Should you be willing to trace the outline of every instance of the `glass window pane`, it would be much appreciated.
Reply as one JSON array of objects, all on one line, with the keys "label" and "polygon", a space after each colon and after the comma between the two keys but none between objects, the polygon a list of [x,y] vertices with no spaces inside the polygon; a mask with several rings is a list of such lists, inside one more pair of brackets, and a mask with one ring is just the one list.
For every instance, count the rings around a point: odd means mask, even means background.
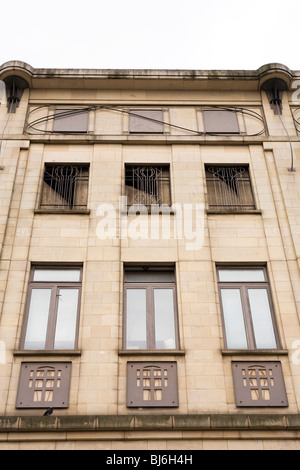
[{"label": "glass window pane", "polygon": [[146,317],[146,289],[127,289],[127,313],[126,336],[126,348],[131,349],[147,349]]},{"label": "glass window pane", "polygon": [[74,349],[75,345],[76,332],[77,316],[79,289],[60,289],[59,292],[57,312],[56,330],[55,333],[54,349]]},{"label": "glass window pane", "polygon": [[33,281],[50,282],[76,282],[80,281],[80,269],[42,269],[35,269]]},{"label": "glass window pane", "polygon": [[228,349],[248,349],[247,341],[244,323],[241,299],[239,289],[222,289],[221,292],[224,320],[226,333],[227,345]]},{"label": "glass window pane", "polygon": [[27,328],[24,346],[24,349],[43,349],[45,348],[48,320],[49,311],[51,295],[51,289],[32,289],[30,303],[29,315],[28,317]]},{"label": "glass window pane", "polygon": [[155,347],[158,349],[176,349],[175,325],[174,306],[173,293],[173,289],[154,289],[154,302],[155,324]]},{"label": "glass window pane", "polygon": [[272,319],[268,296],[267,289],[248,289],[248,292],[254,332],[255,339],[257,348],[277,348]]},{"label": "glass window pane", "polygon": [[174,271],[159,271],[161,270],[155,271],[151,271],[138,270],[134,271],[126,271],[125,274],[125,281],[128,282],[173,282],[174,280]]},{"label": "glass window pane", "polygon": [[250,270],[242,269],[219,269],[219,278],[221,282],[264,282],[265,280],[264,269],[248,269]]}]

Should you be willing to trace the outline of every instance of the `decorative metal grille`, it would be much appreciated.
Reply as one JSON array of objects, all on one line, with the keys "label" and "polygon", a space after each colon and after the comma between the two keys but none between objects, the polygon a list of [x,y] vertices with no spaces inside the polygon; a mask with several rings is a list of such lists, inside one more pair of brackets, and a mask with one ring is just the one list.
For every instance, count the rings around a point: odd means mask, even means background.
[{"label": "decorative metal grille", "polygon": [[170,204],[170,187],[169,168],[162,166],[137,166],[127,165],[125,171],[125,181],[127,201],[128,205],[136,204],[150,206],[153,204]]},{"label": "decorative metal grille", "polygon": [[288,406],[287,398],[285,388],[281,366],[280,362],[260,362],[256,363],[246,362],[232,362],[232,368],[236,401],[236,406],[250,406],[254,407],[271,406]]},{"label": "decorative metal grille", "polygon": [[18,392],[16,408],[43,408],[47,407],[64,408],[68,408],[71,368],[71,363],[22,363],[21,367]]},{"label": "decorative metal grille", "polygon": [[249,170],[247,166],[208,166],[206,169],[206,175],[208,194],[208,203],[210,209],[223,210],[240,210],[245,211],[255,209],[254,199],[250,179]]},{"label": "decorative metal grille", "polygon": [[46,165],[44,175],[42,195],[40,207],[48,209],[65,209],[69,210],[86,208],[87,204],[89,169],[88,165]]},{"label": "decorative metal grille", "polygon": [[157,362],[153,363],[141,362],[129,362],[127,365],[127,407],[178,407],[177,375],[177,362]]}]

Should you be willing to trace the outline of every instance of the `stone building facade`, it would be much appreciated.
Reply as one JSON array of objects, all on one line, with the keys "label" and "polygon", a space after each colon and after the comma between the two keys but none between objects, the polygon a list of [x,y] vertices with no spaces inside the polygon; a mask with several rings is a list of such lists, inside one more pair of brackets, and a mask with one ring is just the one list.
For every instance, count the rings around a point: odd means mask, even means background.
[{"label": "stone building facade", "polygon": [[[7,62],[0,67],[1,90],[0,223],[0,449],[133,449],[170,451],[176,449],[299,449],[300,415],[300,174],[299,161],[300,73],[278,63],[247,71],[113,70],[61,70],[35,69],[24,62]],[[43,416],[49,407],[53,414]]]}]

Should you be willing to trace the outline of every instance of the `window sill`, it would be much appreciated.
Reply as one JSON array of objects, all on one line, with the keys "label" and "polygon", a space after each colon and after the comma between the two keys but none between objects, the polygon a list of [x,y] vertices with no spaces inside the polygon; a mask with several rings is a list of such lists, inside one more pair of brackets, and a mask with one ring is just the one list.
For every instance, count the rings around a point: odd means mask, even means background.
[{"label": "window sill", "polygon": [[53,209],[35,209],[34,212],[36,214],[73,214],[88,215],[90,214],[90,210],[86,209],[61,209],[57,210]]},{"label": "window sill", "polygon": [[273,356],[284,355],[288,355],[288,350],[278,349],[259,349],[253,350],[247,349],[249,350],[241,349],[242,350],[236,349],[229,349],[227,350],[223,350],[221,351],[222,355],[227,356],[245,355],[246,356],[254,355],[259,356],[267,356],[265,355]]},{"label": "window sill", "polygon": [[[145,205],[145,206],[137,204],[136,205],[128,206],[128,209],[124,209],[122,208],[120,212],[122,216],[123,215],[127,216],[146,215],[144,216],[152,215],[150,216],[155,215],[160,216],[167,215],[167,216],[176,214],[175,210],[172,209],[172,206],[161,204],[163,205],[159,205],[153,204],[154,209],[152,209],[150,205],[150,207]],[[138,206],[142,206],[146,208],[146,211],[145,211],[138,209]],[[161,207],[164,206],[166,207],[161,209],[157,210],[156,207]],[[137,206],[136,210],[131,209],[136,208],[134,207]]]},{"label": "window sill", "polygon": [[256,214],[261,215],[262,213],[262,211],[257,209],[241,210],[226,209],[226,210],[209,209],[205,211],[208,215],[212,214],[216,214],[225,215],[229,214],[236,215],[234,214],[243,215]]},{"label": "window sill", "polygon": [[19,351],[14,351],[13,354],[15,356],[42,356],[40,355],[49,356],[57,356],[57,355],[61,356],[63,355],[68,356],[72,355],[73,356],[78,356],[82,355],[80,350],[17,350]]},{"label": "window sill", "polygon": [[155,356],[160,356],[164,355],[173,356],[184,356],[185,354],[185,350],[123,350],[123,349],[118,351],[119,356],[140,356],[144,355]]}]

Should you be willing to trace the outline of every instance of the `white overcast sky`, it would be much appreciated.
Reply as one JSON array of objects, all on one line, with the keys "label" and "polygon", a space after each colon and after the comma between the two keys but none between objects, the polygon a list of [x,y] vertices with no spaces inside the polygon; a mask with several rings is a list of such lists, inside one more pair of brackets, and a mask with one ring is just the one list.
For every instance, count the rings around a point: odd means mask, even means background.
[{"label": "white overcast sky", "polygon": [[105,69],[193,69],[199,70],[224,69],[254,70],[267,63],[279,62],[294,70],[300,70],[300,44],[300,0],[206,0],[48,0],[15,0],[3,2],[0,9],[1,15],[0,37],[1,41],[0,64],[14,59],[26,62],[36,68],[82,68]]}]

